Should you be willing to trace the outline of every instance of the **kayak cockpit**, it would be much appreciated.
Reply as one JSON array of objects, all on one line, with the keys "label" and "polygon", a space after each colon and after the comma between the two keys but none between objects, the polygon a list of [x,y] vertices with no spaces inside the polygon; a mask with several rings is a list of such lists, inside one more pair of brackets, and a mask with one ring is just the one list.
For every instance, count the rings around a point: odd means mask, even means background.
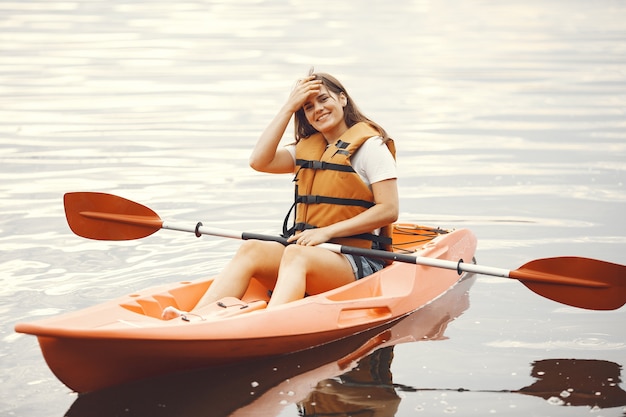
[{"label": "kayak cockpit", "polygon": [[[214,281],[211,279],[198,281],[183,281],[175,286],[169,285],[161,291],[152,291],[146,294],[138,293],[127,295],[120,304],[121,307],[134,313],[155,318],[161,319],[164,309],[170,306],[183,311],[192,311]],[[361,280],[358,285],[349,285],[329,292],[326,298],[333,302],[340,302],[358,299],[378,297],[401,297],[412,292],[413,279],[403,280],[397,280],[397,271],[387,276],[387,271],[383,270],[366,280]],[[401,252],[415,252],[438,236],[449,232],[443,229],[418,226],[411,224],[395,224],[393,230],[393,243],[394,251]],[[257,280],[253,278],[247,291],[241,300],[245,304],[261,301],[269,302],[270,290]],[[411,275],[409,265],[396,265],[395,268],[407,268],[407,272]]]}]

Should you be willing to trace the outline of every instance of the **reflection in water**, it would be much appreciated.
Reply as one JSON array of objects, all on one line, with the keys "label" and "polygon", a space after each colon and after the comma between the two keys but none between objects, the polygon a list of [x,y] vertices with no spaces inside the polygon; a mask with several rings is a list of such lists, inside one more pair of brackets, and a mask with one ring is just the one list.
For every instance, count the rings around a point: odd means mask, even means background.
[{"label": "reflection in water", "polygon": [[336,378],[320,381],[306,399],[299,404],[299,412],[301,416],[349,416],[353,415],[364,416],[390,417],[395,415],[401,400],[394,387],[390,368],[393,358],[393,347],[385,347],[374,352],[361,360],[356,368]]},{"label": "reflection in water", "polygon": [[[336,342],[278,358],[221,368],[212,368],[136,382],[79,396],[69,410],[66,416],[110,416],[119,414],[124,416],[173,415],[181,417],[204,416],[209,412],[211,416],[273,416],[289,406],[323,415],[322,410],[335,409],[338,413],[362,411],[377,416],[390,416],[400,402],[392,382],[390,368],[394,345],[406,342],[443,339],[447,324],[460,315],[469,307],[469,290],[476,278],[472,276],[466,278],[437,300],[401,320],[389,328],[377,328]],[[379,414],[383,411],[391,414]]]},{"label": "reflection in water", "polygon": [[484,393],[501,393],[522,394],[544,398],[550,405],[569,406],[587,406],[591,409],[621,407],[626,406],[626,392],[618,385],[621,381],[621,366],[613,362],[602,360],[561,359],[548,359],[533,362],[531,376],[538,379],[532,384],[518,390],[470,390],[462,388],[455,389],[445,388],[416,388],[395,384],[395,389],[406,392],[429,391],[446,391]]},{"label": "reflection in water", "polygon": [[[397,394],[391,371],[393,356],[393,349],[396,344],[409,341],[445,340],[444,333],[449,323],[469,308],[469,289],[476,277],[472,277],[464,280],[455,288],[433,303],[394,326],[384,337],[390,341],[378,345],[378,349],[359,360],[351,370],[333,377],[320,380],[306,397],[297,405],[301,416],[334,416],[353,415],[379,417],[390,417],[395,415],[401,400]],[[338,361],[341,368],[345,368],[345,363],[358,357],[361,352],[357,351]],[[378,344],[376,337],[369,340],[365,346]]]},{"label": "reflection in water", "polygon": [[538,379],[535,383],[518,391],[519,393],[541,397],[553,404],[607,408],[622,406],[626,406],[626,392],[619,387],[621,366],[613,362],[602,360],[555,359],[534,361],[531,375]]},{"label": "reflection in water", "polygon": [[[393,383],[390,368],[393,357],[393,347],[385,347],[360,360],[358,367],[336,378],[320,381],[304,401],[299,404],[300,416],[338,416],[351,415],[385,417],[390,417],[395,415],[401,400],[396,390],[408,392],[423,391],[448,391],[437,389],[421,389],[404,386]],[[474,392],[493,392],[516,393],[544,398],[550,405],[573,406],[587,406],[591,409],[621,407],[626,406],[626,392],[619,386],[621,366],[605,360],[548,359],[534,362],[531,375],[538,379],[533,384],[516,391],[487,391],[483,390]],[[454,391],[463,392],[469,391],[461,388]]]}]

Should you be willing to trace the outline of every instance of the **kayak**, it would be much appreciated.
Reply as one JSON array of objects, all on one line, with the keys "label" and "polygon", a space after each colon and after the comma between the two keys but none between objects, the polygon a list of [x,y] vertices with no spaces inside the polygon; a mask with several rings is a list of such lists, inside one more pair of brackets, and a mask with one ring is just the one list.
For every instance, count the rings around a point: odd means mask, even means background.
[{"label": "kayak", "polygon": [[[337,341],[283,356],[217,368],[200,369],[141,380],[78,396],[65,415],[70,417],[126,415],[130,409],[135,416],[151,416],[165,404],[170,416],[206,416],[209,409],[211,416],[276,416],[285,414],[285,408],[306,407],[310,415],[312,402],[339,405],[334,411],[336,416],[341,412],[357,416],[361,404],[366,403],[368,412],[385,408],[388,412],[390,404],[380,400],[390,397],[380,393],[389,393],[399,401],[392,388],[392,352],[395,345],[418,342],[445,340],[448,325],[469,308],[469,291],[477,276],[471,275],[462,279],[441,297],[424,307],[400,320],[388,329],[367,331]],[[330,386],[341,401],[320,401],[319,393],[327,394]],[[395,389],[404,391],[403,386],[397,385]],[[317,415],[325,415],[316,407]]]},{"label": "kayak", "polygon": [[[330,343],[362,332],[391,327],[402,318],[439,298],[454,286],[464,276],[463,271],[403,262],[393,262],[377,273],[330,291],[314,295],[271,309],[265,309],[271,292],[254,278],[242,299],[226,298],[207,308],[193,309],[212,282],[213,278],[180,282],[154,287],[85,309],[28,323],[17,323],[15,331],[37,336],[40,347],[47,364],[60,381],[79,394],[125,383],[171,373],[238,363],[283,355]],[[447,230],[431,227],[402,223],[393,226],[393,251],[407,255],[458,262],[474,259],[477,242],[473,233],[468,229]],[[190,312],[174,319],[162,319],[163,310],[169,307]]]}]

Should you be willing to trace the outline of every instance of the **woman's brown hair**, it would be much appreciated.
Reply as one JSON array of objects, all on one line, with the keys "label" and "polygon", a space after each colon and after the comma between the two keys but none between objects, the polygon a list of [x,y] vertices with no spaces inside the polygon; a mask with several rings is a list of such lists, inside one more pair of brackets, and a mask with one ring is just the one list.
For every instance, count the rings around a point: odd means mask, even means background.
[{"label": "woman's brown hair", "polygon": [[[344,119],[348,127],[351,127],[359,122],[364,122],[370,125],[377,131],[384,142],[390,139],[386,131],[379,125],[368,118],[360,111],[343,86],[336,78],[326,73],[313,73],[309,74],[313,76],[318,80],[321,80],[323,85],[331,92],[338,96],[342,92],[348,101],[344,109]],[[305,116],[303,108],[301,108],[295,113],[294,122],[296,143],[301,139],[306,138],[319,132],[310,125]]]}]

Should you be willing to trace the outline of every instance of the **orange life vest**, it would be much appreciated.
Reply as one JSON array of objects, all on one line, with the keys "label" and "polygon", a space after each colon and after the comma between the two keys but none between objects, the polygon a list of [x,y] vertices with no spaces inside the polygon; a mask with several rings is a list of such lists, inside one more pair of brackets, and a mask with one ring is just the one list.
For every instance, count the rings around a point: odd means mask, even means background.
[{"label": "orange life vest", "polygon": [[[296,146],[295,207],[295,226],[287,232],[286,228],[287,218],[284,227],[286,235],[307,229],[327,226],[353,217],[375,205],[373,193],[351,166],[350,158],[366,140],[379,134],[374,128],[365,123],[357,123],[342,135],[335,144],[329,145],[323,136],[319,133],[300,140]],[[380,236],[369,233],[348,237],[331,239],[332,243],[370,249],[375,241],[382,248],[388,247],[391,242],[390,236],[387,232],[390,227],[384,227]],[[385,142],[395,158],[395,148],[391,139]]]}]

